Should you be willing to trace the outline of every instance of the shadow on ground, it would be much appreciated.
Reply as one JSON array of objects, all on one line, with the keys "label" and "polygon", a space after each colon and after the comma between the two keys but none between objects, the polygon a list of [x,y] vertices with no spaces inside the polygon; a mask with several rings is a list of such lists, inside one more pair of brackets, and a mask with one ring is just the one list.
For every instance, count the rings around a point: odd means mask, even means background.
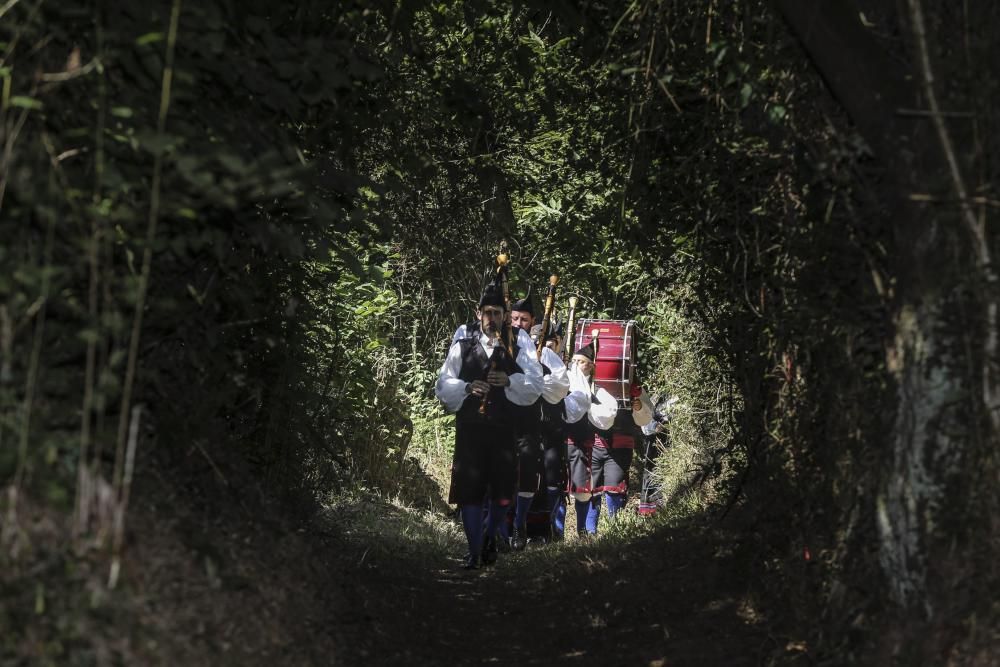
[{"label": "shadow on ground", "polygon": [[754,604],[745,554],[730,531],[695,526],[662,528],[635,541],[614,543],[609,539],[572,545],[544,545],[520,554],[502,556],[496,567],[468,573],[460,569],[457,557],[431,566],[413,564],[404,552],[389,561],[367,564],[356,578],[358,586],[349,619],[341,618],[338,626],[351,629],[342,639],[344,664],[369,665],[640,665],[644,666],[806,664],[801,642],[777,632],[767,617]]},{"label": "shadow on ground", "polygon": [[225,485],[181,484],[147,471],[139,475],[129,520],[121,585],[99,599],[108,564],[100,553],[67,561],[72,545],[42,541],[40,528],[31,533],[39,561],[53,566],[8,573],[1,581],[0,621],[22,629],[0,633],[0,663],[23,664],[282,665],[636,665],[644,666],[809,664],[804,642],[779,630],[783,623],[758,608],[749,572],[761,570],[753,558],[752,531],[727,520],[727,527],[702,522],[642,531],[631,541],[615,537],[534,547],[517,554],[504,554],[492,568],[469,572],[460,569],[461,539],[457,524],[438,512],[362,498],[322,511],[311,520],[295,521],[231,473]]}]

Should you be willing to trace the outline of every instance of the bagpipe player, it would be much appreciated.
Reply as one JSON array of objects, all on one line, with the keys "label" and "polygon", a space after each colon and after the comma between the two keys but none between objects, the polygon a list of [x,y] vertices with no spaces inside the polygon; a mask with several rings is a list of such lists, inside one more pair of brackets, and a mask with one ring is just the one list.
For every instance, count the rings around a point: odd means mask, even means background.
[{"label": "bagpipe player", "polygon": [[[435,393],[447,411],[456,414],[455,445],[448,502],[458,505],[469,550],[462,565],[467,569],[476,569],[482,564],[489,564],[496,559],[496,546],[492,538],[514,497],[517,467],[515,436],[516,408],[533,405],[542,393],[543,385],[542,371],[528,333],[521,330],[508,332],[506,301],[500,285],[488,284],[479,301],[476,322],[459,328],[450,346],[435,387]],[[490,520],[483,539],[483,502],[490,504]]]}]

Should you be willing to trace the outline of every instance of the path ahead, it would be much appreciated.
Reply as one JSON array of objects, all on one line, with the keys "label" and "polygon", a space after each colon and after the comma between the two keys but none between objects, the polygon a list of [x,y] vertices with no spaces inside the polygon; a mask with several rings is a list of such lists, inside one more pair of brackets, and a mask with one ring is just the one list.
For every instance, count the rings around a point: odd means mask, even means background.
[{"label": "path ahead", "polygon": [[[768,609],[756,596],[764,585],[748,573],[763,571],[759,535],[738,524],[735,511],[724,523],[698,527],[663,527],[630,541],[606,537],[596,541],[530,548],[521,554],[504,554],[493,568],[470,572],[459,569],[458,529],[436,512],[417,513],[364,498],[300,524],[283,520],[281,511],[227,491],[204,496],[146,475],[131,516],[130,546],[124,564],[122,593],[95,610],[89,595],[80,594],[78,619],[97,648],[127,664],[360,667],[390,665],[463,667],[467,665],[675,666],[809,665],[804,639],[787,627],[808,628],[809,618],[796,619],[773,602]],[[23,587],[24,604],[31,608],[37,586],[33,580]],[[47,588],[76,590],[68,582],[52,580]],[[77,588],[91,575],[81,571]]]},{"label": "path ahead", "polygon": [[672,529],[629,543],[610,544],[606,541],[558,549],[541,547],[516,555],[503,555],[495,567],[479,572],[460,571],[458,560],[429,565],[408,561],[405,553],[370,566],[357,581],[356,598],[341,627],[350,629],[343,639],[341,657],[346,665],[561,665],[724,666],[807,663],[798,637],[783,636],[754,604],[745,572],[747,559],[721,531]]}]

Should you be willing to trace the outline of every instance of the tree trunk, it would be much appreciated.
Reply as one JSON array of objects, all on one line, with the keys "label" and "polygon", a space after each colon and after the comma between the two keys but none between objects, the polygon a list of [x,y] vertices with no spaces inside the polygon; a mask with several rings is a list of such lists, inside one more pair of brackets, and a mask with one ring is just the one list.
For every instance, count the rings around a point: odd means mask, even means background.
[{"label": "tree trunk", "polygon": [[[880,563],[895,601],[903,607],[935,613],[928,592],[928,556],[936,540],[954,537],[969,528],[948,524],[944,501],[950,479],[958,472],[976,468],[982,455],[978,447],[995,429],[989,427],[993,411],[995,378],[993,372],[996,304],[975,292],[974,285],[989,284],[989,263],[982,258],[982,239],[969,224],[959,169],[939,115],[924,113],[902,116],[900,109],[934,110],[935,104],[922,23],[913,18],[920,8],[918,0],[911,0],[904,33],[913,36],[914,65],[909,72],[888,57],[872,33],[862,25],[857,7],[850,1],[775,0],[776,5],[838,101],[886,170],[876,195],[888,209],[895,240],[892,300],[893,338],[886,341],[887,365],[897,387],[891,449],[880,458],[885,462],[876,500]],[[953,209],[914,203],[913,192],[929,193],[931,199],[960,202]],[[979,491],[962,484],[961,493],[967,502]]]}]

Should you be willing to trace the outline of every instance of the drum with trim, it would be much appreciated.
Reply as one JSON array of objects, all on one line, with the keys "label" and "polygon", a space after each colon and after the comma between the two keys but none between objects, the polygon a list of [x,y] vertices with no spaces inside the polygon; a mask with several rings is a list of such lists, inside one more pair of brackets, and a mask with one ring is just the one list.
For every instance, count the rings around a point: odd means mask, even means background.
[{"label": "drum with trim", "polygon": [[617,399],[620,407],[627,408],[631,405],[632,386],[635,379],[635,369],[637,337],[636,322],[631,320],[609,320],[583,319],[578,322],[574,347],[574,351],[589,344],[596,332],[598,341],[595,363],[595,384],[605,389]]}]

